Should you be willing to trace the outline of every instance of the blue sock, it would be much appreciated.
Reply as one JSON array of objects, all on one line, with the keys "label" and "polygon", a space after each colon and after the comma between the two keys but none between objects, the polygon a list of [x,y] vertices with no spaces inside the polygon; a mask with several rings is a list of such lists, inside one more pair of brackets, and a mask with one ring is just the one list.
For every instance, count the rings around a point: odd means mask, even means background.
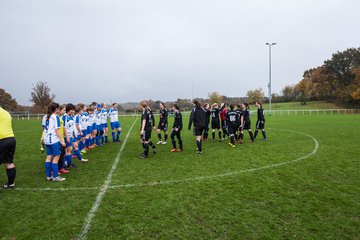
[{"label": "blue sock", "polygon": [[58,164],[56,163],[52,163],[52,167],[51,167],[53,172],[53,176],[54,178],[58,177]]},{"label": "blue sock", "polygon": [[112,136],[113,142],[116,141],[115,134],[115,132],[112,132]]},{"label": "blue sock", "polygon": [[45,162],[45,167],[46,175],[47,177],[51,177],[51,168],[52,170],[51,164],[53,163],[49,162]]},{"label": "blue sock", "polygon": [[106,134],[105,139],[106,144],[108,141],[108,136]]},{"label": "blue sock", "polygon": [[74,152],[78,159],[81,160],[82,158],[82,156],[79,149],[77,150],[74,151]]},{"label": "blue sock", "polygon": [[85,147],[88,148],[89,146],[89,139],[87,137],[85,140]]},{"label": "blue sock", "polygon": [[96,139],[96,145],[99,146],[100,146],[100,141],[99,140],[100,136],[97,136]]},{"label": "blue sock", "polygon": [[117,134],[116,140],[119,141],[120,139],[120,137],[121,131],[118,131]]},{"label": "blue sock", "polygon": [[70,167],[72,164],[72,157],[73,156],[69,155],[64,156],[66,157],[68,167]]}]

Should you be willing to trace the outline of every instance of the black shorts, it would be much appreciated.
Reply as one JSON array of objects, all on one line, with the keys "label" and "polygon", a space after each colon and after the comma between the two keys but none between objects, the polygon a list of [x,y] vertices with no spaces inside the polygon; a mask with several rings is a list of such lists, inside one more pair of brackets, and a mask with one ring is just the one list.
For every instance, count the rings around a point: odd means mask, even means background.
[{"label": "black shorts", "polygon": [[195,129],[194,127],[194,135],[197,136],[202,136],[204,129],[204,127],[198,128],[200,127],[196,127]]},{"label": "black shorts", "polygon": [[219,131],[220,127],[220,122],[218,121],[212,121],[211,125],[212,123],[212,129],[218,129]]},{"label": "black shorts", "polygon": [[221,120],[221,127],[222,129],[226,128],[226,121],[225,120]]},{"label": "black shorts", "polygon": [[246,130],[251,130],[251,122],[250,121],[248,122],[244,122],[244,124],[243,129]]},{"label": "black shorts", "polygon": [[14,137],[9,137],[11,138],[7,138],[0,140],[0,165],[6,163],[13,163],[14,156],[16,147],[16,141]]},{"label": "black shorts", "polygon": [[265,121],[261,122],[260,120],[257,120],[256,125],[256,129],[264,129],[265,127]]},{"label": "black shorts", "polygon": [[228,126],[228,134],[230,135],[235,134],[238,129],[238,126]]},{"label": "black shorts", "polygon": [[149,141],[151,138],[151,134],[152,130],[150,127],[149,129],[145,129],[144,132],[143,136],[142,134],[141,136],[141,140],[144,141]]},{"label": "black shorts", "polygon": [[159,123],[157,129],[159,129],[163,131],[167,131],[168,127],[168,124],[167,123],[161,124],[163,123]]}]

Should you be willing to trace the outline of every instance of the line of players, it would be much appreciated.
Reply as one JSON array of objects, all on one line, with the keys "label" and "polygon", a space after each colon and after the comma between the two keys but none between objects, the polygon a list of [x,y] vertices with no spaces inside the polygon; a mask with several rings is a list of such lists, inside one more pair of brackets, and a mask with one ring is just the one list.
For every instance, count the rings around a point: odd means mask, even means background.
[{"label": "line of players", "polygon": [[112,137],[113,143],[120,142],[121,126],[118,117],[117,103],[113,103],[111,108],[108,110],[105,104],[98,104],[94,103],[88,107],[82,104],[76,106],[70,103],[65,106],[61,106],[56,103],[51,103],[48,107],[47,115],[45,115],[42,121],[43,132],[42,141],[43,146],[41,150],[44,151],[45,146],[47,157],[45,163],[46,181],[64,181],[66,179],[59,176],[59,174],[68,173],[71,168],[77,167],[71,160],[76,157],[80,162],[88,162],[88,159],[84,159],[82,155],[88,150],[108,143],[108,126],[107,121],[109,117],[112,133]]},{"label": "line of players", "polygon": [[[202,139],[208,141],[210,119],[211,119],[212,137],[212,141],[215,141],[216,130],[218,131],[219,141],[222,142],[225,137],[230,137],[230,146],[235,147],[235,142],[243,143],[244,135],[244,130],[248,131],[250,138],[250,142],[254,142],[260,129],[263,136],[263,141],[267,141],[265,129],[265,120],[263,106],[259,100],[254,103],[257,107],[257,118],[255,134],[251,131],[250,108],[248,103],[238,103],[236,111],[233,104],[230,105],[230,109],[226,109],[226,104],[222,103],[220,109],[218,104],[214,103],[211,107],[207,103],[202,107],[198,101],[194,99],[194,107],[191,113],[189,121],[189,130],[191,129],[191,125],[194,124],[194,132],[197,142],[197,153],[202,153]],[[155,154],[158,150],[151,140],[151,136],[152,128],[157,130],[159,140],[156,144],[167,144],[168,117],[169,113],[164,103],[160,103],[159,123],[156,129],[155,126],[155,119],[151,109],[149,107],[147,101],[144,100],[139,103],[142,111],[140,136],[144,151],[139,157],[143,159],[148,157],[150,146]],[[181,138],[181,131],[183,127],[182,116],[179,106],[174,104],[172,108],[174,115],[174,123],[172,128],[171,137],[172,147],[171,152],[179,152],[183,151],[183,142]],[[179,144],[179,148],[176,147],[176,143],[175,136]],[[161,132],[164,132],[164,140],[163,140]]]}]

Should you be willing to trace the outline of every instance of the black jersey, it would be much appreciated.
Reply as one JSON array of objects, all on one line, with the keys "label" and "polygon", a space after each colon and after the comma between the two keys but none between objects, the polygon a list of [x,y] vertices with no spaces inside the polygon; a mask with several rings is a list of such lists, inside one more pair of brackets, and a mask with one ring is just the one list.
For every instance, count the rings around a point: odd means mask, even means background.
[{"label": "black jersey", "polygon": [[205,113],[205,123],[207,126],[210,122],[211,111],[208,109],[204,109]]},{"label": "black jersey", "polygon": [[175,111],[174,116],[175,119],[174,120],[173,128],[177,128],[181,130],[183,126],[182,121],[182,116],[181,112],[177,111]]},{"label": "black jersey", "polygon": [[265,121],[264,112],[263,108],[261,107],[259,107],[257,111],[257,118],[259,121],[263,121],[264,122]]},{"label": "black jersey", "polygon": [[159,113],[160,115],[160,123],[167,124],[168,122],[168,111],[165,107],[164,109],[160,109]]},{"label": "black jersey", "polygon": [[226,115],[226,122],[229,127],[236,127],[240,125],[239,122],[240,122],[239,113],[237,111],[233,110],[229,110]]},{"label": "black jersey", "polygon": [[146,123],[145,124],[145,129],[149,129],[149,128],[151,129],[154,123],[153,119],[153,115],[151,109],[146,108],[146,109],[143,110],[141,120],[141,126],[142,128],[142,123],[145,119]]},{"label": "black jersey", "polygon": [[212,121],[220,121],[220,116],[219,118],[220,112],[221,111],[217,108],[213,108],[211,112]]},{"label": "black jersey", "polygon": [[194,122],[194,127],[197,128],[205,128],[205,113],[203,108],[200,108],[194,107],[192,111],[191,112],[190,116],[188,129],[190,130],[191,128],[191,126]]},{"label": "black jersey", "polygon": [[249,109],[246,108],[243,112],[244,122],[250,122],[250,113]]}]

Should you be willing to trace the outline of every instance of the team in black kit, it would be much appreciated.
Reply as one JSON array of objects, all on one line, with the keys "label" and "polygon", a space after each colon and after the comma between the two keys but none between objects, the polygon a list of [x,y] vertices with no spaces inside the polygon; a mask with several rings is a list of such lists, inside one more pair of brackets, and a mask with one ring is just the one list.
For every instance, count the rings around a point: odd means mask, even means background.
[{"label": "team in black kit", "polygon": [[[217,130],[220,143],[228,136],[229,138],[229,145],[234,148],[237,143],[244,144],[244,130],[248,131],[250,142],[254,143],[260,129],[263,136],[263,141],[267,140],[265,129],[265,119],[263,105],[259,100],[254,103],[257,107],[257,118],[255,134],[254,135],[251,129],[250,108],[248,103],[240,103],[236,105],[236,110],[234,104],[230,104],[229,109],[227,109],[225,104],[221,104],[221,110],[216,102],[210,106],[207,102],[202,106],[198,100],[193,100],[193,108],[190,114],[188,129],[190,131],[193,125],[193,133],[196,139],[196,153],[203,154],[203,142],[208,140],[209,125],[211,122],[212,136],[212,141],[215,142],[216,130]],[[156,129],[155,124],[155,119],[151,109],[148,105],[147,101],[143,100],[140,105],[142,111],[140,132],[143,149],[140,158],[144,159],[148,158],[150,146],[153,150],[153,154],[157,153],[157,149],[151,140],[152,128],[157,130],[159,142],[156,144],[166,144],[169,112],[164,103],[160,103],[159,123]],[[181,134],[183,127],[183,123],[182,114],[179,106],[175,103],[171,109],[174,120],[170,137],[172,145],[171,152],[182,152],[184,149]],[[162,140],[161,131],[164,131],[164,140]]]}]

